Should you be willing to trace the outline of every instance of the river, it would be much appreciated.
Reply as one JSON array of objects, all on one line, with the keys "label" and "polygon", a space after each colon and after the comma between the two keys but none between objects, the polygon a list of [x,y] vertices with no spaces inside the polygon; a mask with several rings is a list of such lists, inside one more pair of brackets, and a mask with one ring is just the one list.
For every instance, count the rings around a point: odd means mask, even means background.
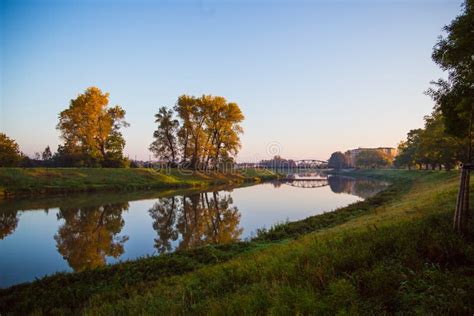
[{"label": "river", "polygon": [[288,221],[293,221],[330,211],[367,198],[384,189],[388,183],[373,180],[336,176],[314,178],[314,174],[295,175],[294,181],[265,183],[237,188],[220,187],[201,192],[194,190],[77,194],[48,198],[10,200],[0,201],[0,287],[6,287],[62,271],[80,271],[126,260],[132,260],[143,256],[154,255],[216,243],[228,243],[233,241],[250,239],[262,228]]}]

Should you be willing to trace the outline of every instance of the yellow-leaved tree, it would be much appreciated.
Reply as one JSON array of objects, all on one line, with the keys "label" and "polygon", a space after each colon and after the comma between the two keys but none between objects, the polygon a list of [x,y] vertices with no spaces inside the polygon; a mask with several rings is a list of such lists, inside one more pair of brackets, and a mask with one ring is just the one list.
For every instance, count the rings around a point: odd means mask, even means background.
[{"label": "yellow-leaved tree", "polygon": [[64,144],[58,148],[58,154],[63,165],[69,166],[110,167],[123,167],[127,165],[127,160],[123,156],[123,149],[125,145],[125,141],[121,133],[120,128],[130,126],[124,119],[126,111],[118,105],[112,107],[108,107],[109,101],[109,93],[103,93],[98,87],[89,87],[84,93],[79,95],[76,99],[71,100],[69,107],[59,114],[59,121],[57,128],[61,133]]}]

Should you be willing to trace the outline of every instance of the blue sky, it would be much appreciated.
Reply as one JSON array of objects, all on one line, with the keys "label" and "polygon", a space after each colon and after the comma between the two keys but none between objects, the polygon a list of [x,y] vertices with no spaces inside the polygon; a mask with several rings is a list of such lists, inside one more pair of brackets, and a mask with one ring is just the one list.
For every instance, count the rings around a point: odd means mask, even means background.
[{"label": "blue sky", "polygon": [[149,159],[148,147],[154,128],[154,114],[161,105],[172,106],[180,94],[208,94],[221,95],[239,104],[246,117],[239,161],[252,161],[269,157],[269,152],[276,149],[283,157],[327,159],[332,151],[369,146],[396,146],[409,129],[422,127],[423,116],[430,113],[434,103],[422,93],[429,87],[429,82],[444,75],[431,60],[431,51],[443,26],[451,21],[460,11],[461,0],[348,1],[43,1],[1,0],[0,29],[0,130],[16,140],[24,152],[31,155],[50,144],[54,150],[60,141],[56,127],[58,113],[68,106],[70,100],[90,86],[96,86],[110,93],[111,105],[120,104],[127,112],[127,121],[132,125],[123,132],[127,142],[125,152],[132,158]]}]

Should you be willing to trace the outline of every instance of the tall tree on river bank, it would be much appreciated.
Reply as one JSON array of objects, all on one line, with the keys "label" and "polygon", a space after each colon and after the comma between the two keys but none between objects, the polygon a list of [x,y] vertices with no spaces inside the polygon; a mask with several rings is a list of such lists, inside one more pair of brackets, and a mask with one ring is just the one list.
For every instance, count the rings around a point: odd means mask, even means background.
[{"label": "tall tree on river bank", "polygon": [[173,119],[173,110],[162,107],[156,115],[158,128],[154,133],[154,141],[149,148],[158,158],[166,160],[173,164],[178,162],[183,165],[196,169],[218,168],[220,164],[233,159],[240,148],[240,135],[243,131],[240,124],[244,117],[238,105],[232,102],[227,102],[225,98],[218,96],[205,95],[198,97],[183,95],[178,98],[174,110],[178,119]]},{"label": "tall tree on river bank", "polygon": [[109,93],[104,93],[99,89],[95,87],[90,87],[84,93],[79,95],[76,99],[71,100],[70,106],[59,114],[59,121],[57,128],[61,133],[64,144],[58,148],[58,154],[62,160],[67,161],[69,166],[110,167],[122,167],[126,164],[126,160],[123,156],[123,149],[125,145],[125,141],[121,133],[120,128],[130,126],[125,120],[125,111],[118,105],[112,107],[108,107],[109,101]]},{"label": "tall tree on river bank", "polygon": [[20,162],[22,158],[19,148],[18,144],[14,140],[10,138],[4,133],[0,133],[0,167],[12,167],[17,166]]},{"label": "tall tree on river bank", "polygon": [[154,132],[153,136],[155,140],[152,143],[148,149],[153,152],[157,158],[169,161],[174,165],[176,161],[178,154],[177,134],[179,126],[178,120],[173,118],[173,111],[169,110],[165,107],[161,107],[155,117],[156,118],[155,123],[158,123],[158,128]]},{"label": "tall tree on river bank", "polygon": [[447,33],[447,37],[441,37],[434,48],[432,58],[443,70],[448,72],[448,81],[440,79],[435,83],[435,88],[431,88],[428,92],[436,102],[435,110],[442,112],[447,132],[456,137],[469,140],[468,157],[462,171],[460,187],[454,222],[454,229],[462,234],[467,226],[469,203],[469,182],[472,159],[472,129],[474,117],[474,0],[466,0],[463,5],[463,12],[444,28]]},{"label": "tall tree on river bank", "polygon": [[445,128],[444,121],[441,113],[435,111],[432,115],[425,117],[425,124],[424,128],[411,130],[407,135],[407,139],[399,144],[398,151],[399,153],[395,159],[394,164],[398,167],[408,167],[409,169],[415,166],[419,169],[442,169],[451,170],[460,161],[465,160],[466,154],[466,140],[460,139],[446,133]]}]

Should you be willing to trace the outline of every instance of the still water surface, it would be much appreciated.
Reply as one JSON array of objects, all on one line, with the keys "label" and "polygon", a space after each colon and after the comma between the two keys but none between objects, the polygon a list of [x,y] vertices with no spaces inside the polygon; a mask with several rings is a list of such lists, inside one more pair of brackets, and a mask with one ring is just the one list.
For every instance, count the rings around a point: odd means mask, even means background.
[{"label": "still water surface", "polygon": [[259,228],[270,227],[277,223],[297,220],[332,210],[366,198],[375,194],[386,187],[388,183],[335,176],[315,181],[298,181],[306,177],[300,175],[292,182],[277,182],[237,188],[216,188],[208,192],[184,191],[141,192],[112,194],[108,193],[66,196],[51,198],[4,201],[0,203],[0,287],[5,287],[37,278],[60,271],[79,271],[121,261],[214,243],[224,243],[251,238]]}]

